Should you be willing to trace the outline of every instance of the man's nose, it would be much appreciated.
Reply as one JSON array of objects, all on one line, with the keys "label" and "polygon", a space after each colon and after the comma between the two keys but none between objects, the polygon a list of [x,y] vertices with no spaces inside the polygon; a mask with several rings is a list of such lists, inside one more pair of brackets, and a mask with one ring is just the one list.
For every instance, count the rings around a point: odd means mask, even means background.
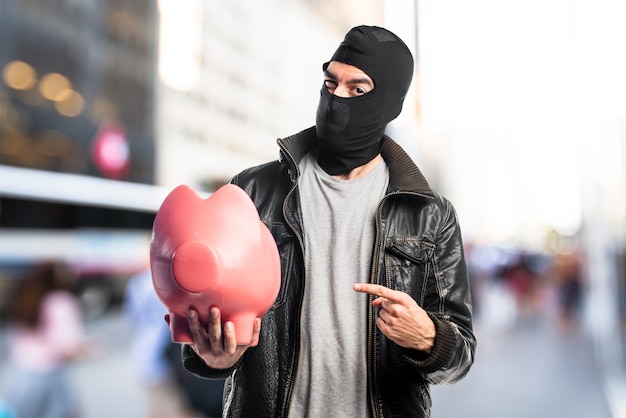
[{"label": "man's nose", "polygon": [[349,90],[346,85],[338,84],[336,88],[334,89],[333,94],[339,97],[346,98],[350,97],[349,94]]}]

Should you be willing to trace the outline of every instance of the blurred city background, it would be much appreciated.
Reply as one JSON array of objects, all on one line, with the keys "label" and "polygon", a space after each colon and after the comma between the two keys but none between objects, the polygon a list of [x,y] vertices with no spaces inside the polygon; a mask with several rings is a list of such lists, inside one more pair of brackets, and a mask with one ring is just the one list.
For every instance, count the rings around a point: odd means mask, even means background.
[{"label": "blurred city background", "polygon": [[[477,343],[476,364],[466,379],[452,386],[433,388],[433,417],[626,417],[626,23],[626,3],[620,0],[271,0],[0,0],[0,391],[10,387],[6,310],[30,268],[46,259],[69,265],[76,280],[72,288],[79,297],[85,334],[98,349],[70,365],[68,372],[85,417],[149,417],[155,392],[147,388],[159,378],[139,367],[147,352],[136,345],[140,336],[145,343],[166,329],[159,306],[140,305],[141,293],[154,214],[168,192],[181,183],[210,194],[242,168],[278,158],[277,139],[313,125],[321,84],[321,64],[328,60],[347,30],[358,24],[384,25],[405,40],[417,58],[415,77],[401,116],[389,126],[389,133],[410,153],[434,187],[454,203],[463,229],[475,307]],[[158,392],[157,399],[191,396],[188,416],[213,416],[221,382],[194,381],[171,366],[175,386],[183,393]],[[146,323],[158,324],[159,331],[147,336]],[[168,343],[152,344],[171,354]]]}]

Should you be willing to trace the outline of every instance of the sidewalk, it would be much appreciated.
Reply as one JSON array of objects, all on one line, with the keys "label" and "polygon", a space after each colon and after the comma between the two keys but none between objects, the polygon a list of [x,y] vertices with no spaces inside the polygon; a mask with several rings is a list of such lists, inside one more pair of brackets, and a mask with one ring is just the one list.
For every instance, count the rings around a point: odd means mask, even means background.
[{"label": "sidewalk", "polygon": [[[466,377],[453,385],[432,387],[432,418],[612,418],[608,407],[595,363],[590,340],[584,335],[559,336],[547,319],[524,322],[507,331],[489,332],[476,323],[478,343],[475,364]],[[100,359],[75,364],[72,374],[84,407],[84,418],[143,417],[147,411],[145,394],[132,370],[128,348],[130,332],[119,312],[112,312],[88,324],[89,331],[109,337],[109,347]],[[0,346],[7,342],[0,338]]]},{"label": "sidewalk", "polygon": [[611,417],[595,362],[590,339],[581,332],[576,335],[561,336],[548,319],[535,319],[519,323],[514,328],[498,332],[488,332],[480,327],[480,322],[476,327],[478,342],[475,364],[466,377],[454,385],[432,387],[433,408],[431,418],[555,418],[559,417],[578,418],[607,418]]}]

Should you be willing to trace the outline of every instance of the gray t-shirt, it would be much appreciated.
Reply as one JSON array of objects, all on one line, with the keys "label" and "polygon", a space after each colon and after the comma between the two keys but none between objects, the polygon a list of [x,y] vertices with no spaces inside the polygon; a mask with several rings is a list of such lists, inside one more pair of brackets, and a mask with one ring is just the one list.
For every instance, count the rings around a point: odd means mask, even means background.
[{"label": "gray t-shirt", "polygon": [[301,162],[302,175],[299,184],[304,228],[304,240],[306,259],[306,281],[301,323],[301,352],[294,393],[289,416],[298,417],[368,417],[366,348],[367,312],[367,295],[352,291],[352,283],[368,282],[371,271],[371,258],[375,236],[375,213],[377,204],[384,195],[389,179],[388,167],[383,161],[365,176],[352,180],[339,180],[329,175],[320,168],[311,152]]}]

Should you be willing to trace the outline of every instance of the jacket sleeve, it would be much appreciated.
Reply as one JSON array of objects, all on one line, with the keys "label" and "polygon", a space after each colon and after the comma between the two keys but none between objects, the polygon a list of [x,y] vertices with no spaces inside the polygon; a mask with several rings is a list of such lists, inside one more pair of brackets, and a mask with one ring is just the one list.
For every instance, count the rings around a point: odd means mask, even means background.
[{"label": "jacket sleeve", "polygon": [[409,362],[421,372],[431,384],[449,384],[459,380],[466,375],[473,363],[476,343],[472,328],[472,305],[469,282],[465,260],[461,232],[454,208],[448,201],[442,198],[444,212],[436,235],[435,268],[436,291],[426,296],[431,299],[429,306],[438,306],[437,311],[427,311],[436,328],[435,343],[429,355],[425,356],[411,350],[403,350]]},{"label": "jacket sleeve", "polygon": [[193,351],[189,345],[183,344],[181,351],[181,358],[184,368],[191,373],[199,377],[207,379],[223,379],[230,376],[239,363],[235,364],[232,368],[224,369],[215,369],[210,367]]}]

